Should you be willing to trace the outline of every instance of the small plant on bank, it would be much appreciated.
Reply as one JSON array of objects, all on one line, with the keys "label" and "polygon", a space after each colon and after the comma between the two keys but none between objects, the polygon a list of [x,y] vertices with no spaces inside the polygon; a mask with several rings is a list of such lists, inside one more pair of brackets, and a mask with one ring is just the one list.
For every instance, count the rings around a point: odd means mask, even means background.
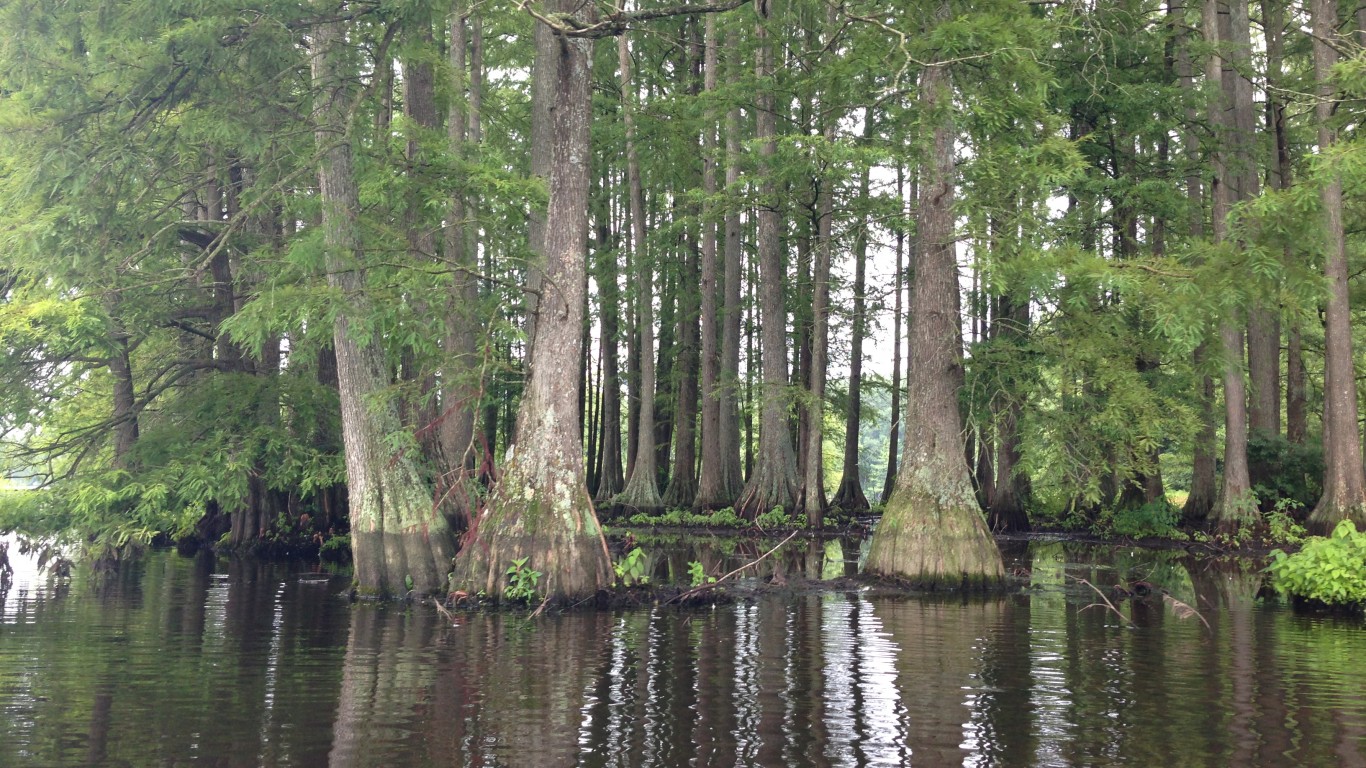
[{"label": "small plant on bank", "polygon": [[632,549],[618,562],[613,566],[619,583],[624,586],[643,585],[649,583],[644,551],[640,546]]},{"label": "small plant on bank", "polygon": [[1301,509],[1301,505],[1292,499],[1282,498],[1277,500],[1274,508],[1266,514],[1265,519],[1267,527],[1267,538],[1269,543],[1281,545],[1298,544],[1304,540],[1306,532],[1305,528],[1296,521],[1291,513]]},{"label": "small plant on bank", "polygon": [[757,516],[754,522],[755,526],[761,528],[801,528],[805,526],[806,522],[804,518],[792,518],[783,507],[779,506],[766,513]]},{"label": "small plant on bank", "polygon": [[688,573],[690,580],[691,586],[695,588],[714,583],[718,580],[715,577],[708,575],[700,561],[691,561],[688,565]]},{"label": "small plant on bank", "polygon": [[1294,597],[1317,602],[1331,607],[1366,608],[1366,533],[1359,532],[1350,520],[1341,521],[1329,537],[1310,537],[1298,552],[1290,556],[1280,550],[1273,551],[1273,561],[1268,568],[1278,589]]},{"label": "small plant on bank", "polygon": [[504,592],[504,597],[509,600],[518,602],[529,603],[536,600],[539,596],[537,585],[542,573],[527,567],[528,557],[514,559],[512,566],[507,569],[508,585]]}]

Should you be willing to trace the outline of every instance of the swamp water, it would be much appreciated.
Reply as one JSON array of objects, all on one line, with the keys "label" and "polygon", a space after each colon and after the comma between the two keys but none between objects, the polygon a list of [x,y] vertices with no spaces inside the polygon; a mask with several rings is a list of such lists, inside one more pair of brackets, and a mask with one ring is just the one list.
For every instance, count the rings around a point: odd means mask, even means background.
[{"label": "swamp water", "polygon": [[[1366,629],[1359,620],[1303,617],[1255,601],[1259,575],[1251,565],[1218,566],[1177,553],[1035,541],[1006,543],[1007,567],[1021,577],[1018,591],[989,598],[909,597],[859,590],[824,592],[785,588],[716,607],[567,613],[530,620],[509,614],[457,615],[454,624],[425,607],[354,605],[341,597],[348,578],[310,568],[158,553],[119,574],[97,579],[79,568],[68,583],[51,582],[15,556],[16,581],[0,598],[0,766],[503,766],[850,766],[883,765],[1152,766],[1366,766]],[[857,556],[857,544],[795,542],[762,566],[786,581],[843,575]],[[695,543],[646,547],[664,553],[646,563],[660,580],[700,558],[714,574],[756,556],[753,541],[716,550]],[[1206,617],[1180,619],[1159,600],[1118,602],[1128,627],[1075,578],[1106,586],[1141,579],[1163,587]]]}]

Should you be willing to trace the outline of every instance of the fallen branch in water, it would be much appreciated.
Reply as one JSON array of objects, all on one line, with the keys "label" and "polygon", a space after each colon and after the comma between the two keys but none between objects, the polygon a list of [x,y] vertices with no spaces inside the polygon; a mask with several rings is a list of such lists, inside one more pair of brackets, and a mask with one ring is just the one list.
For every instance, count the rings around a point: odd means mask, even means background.
[{"label": "fallen branch in water", "polygon": [[793,530],[790,534],[775,546],[752,561],[741,566],[710,583],[702,585],[676,596],[667,601],[666,604],[683,601],[695,595],[718,586],[727,580],[756,565],[784,546],[797,535],[798,530]]},{"label": "fallen branch in water", "polygon": [[1084,610],[1095,607],[1103,607],[1112,612],[1131,629],[1136,628],[1136,625],[1120,612],[1102,591],[1093,584],[1087,580],[1079,577],[1068,575],[1067,577],[1090,588],[1099,596],[1103,603],[1093,603],[1081,609]]},{"label": "fallen branch in water", "polygon": [[1163,593],[1163,601],[1169,608],[1174,615],[1180,620],[1186,620],[1193,616],[1199,619],[1206,629],[1212,633],[1212,628],[1206,619],[1193,607],[1175,598],[1164,590]]}]

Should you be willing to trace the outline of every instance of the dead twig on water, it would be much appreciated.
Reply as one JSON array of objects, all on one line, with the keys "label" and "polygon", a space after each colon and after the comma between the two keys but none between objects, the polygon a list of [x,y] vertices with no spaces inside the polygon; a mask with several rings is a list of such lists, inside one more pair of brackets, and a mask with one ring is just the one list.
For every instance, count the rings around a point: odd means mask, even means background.
[{"label": "dead twig on water", "polygon": [[668,600],[666,604],[683,601],[695,595],[717,587],[729,579],[756,565],[784,546],[797,535],[798,530],[794,530],[785,538],[775,546],[752,561],[741,566],[710,583],[699,586],[678,595]]}]

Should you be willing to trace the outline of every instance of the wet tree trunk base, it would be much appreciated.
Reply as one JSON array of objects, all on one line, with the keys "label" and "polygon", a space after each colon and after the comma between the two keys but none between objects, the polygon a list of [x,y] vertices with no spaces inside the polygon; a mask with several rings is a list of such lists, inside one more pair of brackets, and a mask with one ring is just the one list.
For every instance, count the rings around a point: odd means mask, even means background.
[{"label": "wet tree trunk base", "polygon": [[502,597],[510,583],[508,572],[516,560],[526,559],[522,569],[542,573],[534,588],[539,594],[559,599],[579,599],[591,597],[612,585],[614,574],[607,548],[585,487],[572,473],[548,482],[543,477],[528,477],[515,462],[500,482],[487,509],[466,536],[451,579],[451,590]]},{"label": "wet tree trunk base", "polygon": [[945,506],[923,492],[908,491],[894,494],[872,539],[865,569],[866,575],[905,582],[917,587],[929,589],[988,589],[998,586],[1004,578],[1004,569],[999,550],[976,509],[966,506]]},{"label": "wet tree trunk base", "polygon": [[368,599],[384,599],[396,597],[414,591],[424,594],[433,594],[444,589],[453,551],[447,530],[443,527],[440,531],[416,530],[396,532],[381,529],[373,531],[353,530],[351,534],[357,579],[356,595]]}]

